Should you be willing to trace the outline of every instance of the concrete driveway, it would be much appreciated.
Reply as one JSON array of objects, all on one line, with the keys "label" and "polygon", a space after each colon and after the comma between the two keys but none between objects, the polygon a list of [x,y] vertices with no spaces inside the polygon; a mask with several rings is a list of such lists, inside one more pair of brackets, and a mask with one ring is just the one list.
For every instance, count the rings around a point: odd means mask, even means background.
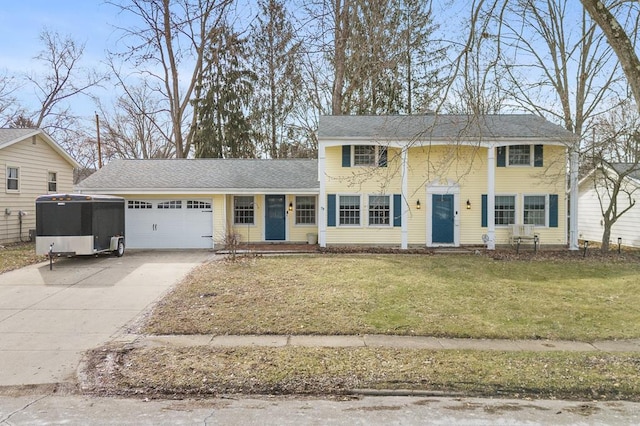
[{"label": "concrete driveway", "polygon": [[50,271],[48,263],[35,265],[0,275],[0,386],[64,383],[73,381],[83,352],[120,336],[149,308],[196,266],[211,258],[213,254],[207,251],[130,251],[120,258],[110,256],[67,258],[58,259]]}]

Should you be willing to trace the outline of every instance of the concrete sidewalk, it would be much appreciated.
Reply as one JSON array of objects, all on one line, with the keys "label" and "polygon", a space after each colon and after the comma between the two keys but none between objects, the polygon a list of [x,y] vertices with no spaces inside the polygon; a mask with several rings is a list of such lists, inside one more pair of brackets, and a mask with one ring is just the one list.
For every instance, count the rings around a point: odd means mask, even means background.
[{"label": "concrete sidewalk", "polygon": [[283,347],[287,346],[310,347],[375,347],[444,350],[532,351],[537,352],[561,351],[582,352],[590,351],[613,352],[640,352],[640,340],[598,341],[593,343],[570,341],[478,339],[439,338],[433,337],[380,335],[321,336],[315,335],[174,335],[162,336],[140,335],[124,335],[118,340],[122,343],[129,343],[137,347],[159,347],[163,346],[174,347],[197,346],[228,347]]}]

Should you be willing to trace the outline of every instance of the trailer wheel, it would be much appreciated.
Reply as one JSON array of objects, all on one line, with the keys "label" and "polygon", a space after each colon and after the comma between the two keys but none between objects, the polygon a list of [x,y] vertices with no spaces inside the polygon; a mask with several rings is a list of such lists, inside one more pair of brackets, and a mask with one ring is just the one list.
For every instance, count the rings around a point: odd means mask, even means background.
[{"label": "trailer wheel", "polygon": [[118,257],[122,257],[124,253],[125,249],[124,241],[123,239],[119,239],[118,241],[117,248],[114,252],[114,254]]}]

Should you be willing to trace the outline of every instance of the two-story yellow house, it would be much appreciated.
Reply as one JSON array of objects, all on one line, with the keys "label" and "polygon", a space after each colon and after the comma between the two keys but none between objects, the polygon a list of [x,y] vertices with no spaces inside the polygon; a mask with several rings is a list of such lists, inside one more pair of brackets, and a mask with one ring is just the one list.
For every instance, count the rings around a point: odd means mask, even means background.
[{"label": "two-story yellow house", "polygon": [[516,225],[524,225],[545,245],[565,245],[567,241],[567,183],[568,147],[575,141],[572,134],[540,118],[530,115],[461,116],[455,115],[423,115],[419,116],[326,116],[320,118],[318,134],[318,159],[263,160],[223,159],[139,160],[115,160],[78,185],[75,190],[82,193],[118,195],[125,198],[125,243],[128,248],[224,248],[231,235],[241,243],[313,243],[317,235],[320,247],[343,245],[383,245],[401,248],[476,245],[494,249],[496,244],[508,244]]},{"label": "two-story yellow house", "polygon": [[414,115],[410,116],[321,116],[318,133],[319,213],[319,243],[322,247],[336,245],[389,245],[404,248],[415,246],[440,247],[455,247],[463,245],[486,245],[489,249],[513,241],[514,231],[521,232],[525,224],[530,236],[545,245],[564,245],[568,243],[567,215],[568,149],[576,142],[573,134],[539,117],[531,115]]}]

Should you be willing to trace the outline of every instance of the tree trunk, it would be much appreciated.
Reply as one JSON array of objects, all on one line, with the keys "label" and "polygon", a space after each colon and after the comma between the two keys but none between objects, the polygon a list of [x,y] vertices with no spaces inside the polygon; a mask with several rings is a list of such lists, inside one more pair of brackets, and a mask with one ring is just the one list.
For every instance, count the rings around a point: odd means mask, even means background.
[{"label": "tree trunk", "polygon": [[628,35],[610,10],[605,6],[601,0],[580,0],[584,8],[603,31],[610,45],[616,54],[629,83],[639,111],[640,111],[640,60]]},{"label": "tree trunk", "polygon": [[350,0],[335,0],[335,23],[334,44],[335,48],[334,57],[334,80],[332,90],[332,115],[343,115],[343,95],[345,72],[346,50],[346,44],[349,33]]}]

